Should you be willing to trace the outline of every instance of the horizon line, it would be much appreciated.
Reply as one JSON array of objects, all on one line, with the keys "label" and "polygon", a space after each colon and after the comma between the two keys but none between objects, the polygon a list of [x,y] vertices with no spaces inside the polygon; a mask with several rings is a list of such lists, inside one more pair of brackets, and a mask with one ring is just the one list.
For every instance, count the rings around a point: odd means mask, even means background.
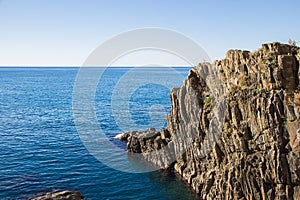
[{"label": "horizon line", "polygon": [[48,66],[42,65],[43,66],[33,65],[32,66],[28,65],[20,66],[22,65],[10,66],[0,65],[0,68],[48,68],[46,67],[51,68],[49,67],[56,68],[54,67],[61,68],[79,68],[83,67],[94,68],[108,68],[112,67],[113,68],[117,68],[126,67],[126,68],[130,67],[135,68],[133,67],[146,68],[153,68],[176,67],[184,67],[188,68],[191,67],[195,67],[193,66],[176,65],[160,66],[140,66],[128,65],[124,65],[116,66],[118,65],[108,66],[67,66],[61,65],[62,66],[55,65],[51,66],[51,65]]}]

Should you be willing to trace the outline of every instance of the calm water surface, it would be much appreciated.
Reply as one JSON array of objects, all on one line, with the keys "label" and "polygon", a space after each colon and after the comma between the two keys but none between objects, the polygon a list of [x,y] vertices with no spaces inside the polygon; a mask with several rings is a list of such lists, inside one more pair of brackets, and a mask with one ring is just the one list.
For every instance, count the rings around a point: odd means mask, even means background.
[{"label": "calm water surface", "polygon": [[[180,178],[172,172],[160,171],[136,174],[121,172],[110,168],[100,162],[89,154],[79,137],[73,120],[72,109],[72,100],[73,86],[79,68],[0,68],[0,199],[26,199],[40,193],[48,192],[54,189],[77,189],[88,199],[193,199],[197,197]],[[159,112],[166,113],[170,107],[169,96],[169,89],[155,84],[150,84],[141,87],[135,91],[129,102],[130,114],[135,123],[143,128],[150,125],[149,107],[159,104],[161,105]],[[114,86],[118,81],[130,68],[111,68],[106,71],[101,80],[101,89],[97,90],[95,103],[99,125],[108,137],[112,138],[121,131],[112,116],[111,97]],[[186,77],[189,68],[175,68]],[[168,73],[159,73],[160,78],[168,78]]]}]

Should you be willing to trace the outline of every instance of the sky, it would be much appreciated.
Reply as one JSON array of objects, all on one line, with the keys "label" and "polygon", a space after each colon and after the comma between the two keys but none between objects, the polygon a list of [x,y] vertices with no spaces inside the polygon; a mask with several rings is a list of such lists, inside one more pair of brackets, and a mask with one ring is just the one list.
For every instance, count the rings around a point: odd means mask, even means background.
[{"label": "sky", "polygon": [[[300,1],[296,0],[279,1],[275,0],[255,0],[249,1],[225,0],[221,1],[213,0],[202,1],[149,0],[18,0],[0,0],[0,66],[81,66],[95,48],[114,36],[127,31],[149,27],[154,27],[176,31],[192,39],[202,47],[212,60],[223,58],[229,49],[235,49],[256,50],[264,43],[276,41],[286,43],[289,38],[300,41]],[[119,65],[131,65],[132,60],[142,56],[132,56],[116,63]],[[175,64],[181,65],[182,63],[175,61]]]}]

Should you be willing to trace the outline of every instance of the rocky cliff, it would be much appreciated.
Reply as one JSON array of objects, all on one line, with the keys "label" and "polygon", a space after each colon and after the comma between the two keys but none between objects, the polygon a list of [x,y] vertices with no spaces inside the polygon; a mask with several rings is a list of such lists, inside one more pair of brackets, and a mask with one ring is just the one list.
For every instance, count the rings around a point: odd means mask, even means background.
[{"label": "rocky cliff", "polygon": [[201,199],[300,199],[300,193],[300,97],[299,82],[300,74],[299,69],[300,51],[298,47],[276,43],[264,44],[259,50],[254,52],[231,50],[227,52],[225,59],[217,61],[212,65],[207,63],[201,64],[190,71],[189,75],[181,88],[173,89],[170,96],[172,107],[167,118],[167,128],[158,132],[153,129],[143,132],[133,132],[124,134],[122,139],[127,140],[128,151],[143,154],[144,158],[162,168],[173,167],[191,186],[199,194]]}]

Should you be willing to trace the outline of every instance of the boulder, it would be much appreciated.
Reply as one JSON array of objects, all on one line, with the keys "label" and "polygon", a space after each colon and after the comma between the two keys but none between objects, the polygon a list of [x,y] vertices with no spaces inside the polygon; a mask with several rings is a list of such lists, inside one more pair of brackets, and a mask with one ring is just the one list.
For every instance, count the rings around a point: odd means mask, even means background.
[{"label": "boulder", "polygon": [[64,191],[59,191],[51,193],[48,193],[44,195],[30,199],[33,200],[83,200],[84,198],[81,194],[80,192],[76,191],[71,191],[68,190]]}]

